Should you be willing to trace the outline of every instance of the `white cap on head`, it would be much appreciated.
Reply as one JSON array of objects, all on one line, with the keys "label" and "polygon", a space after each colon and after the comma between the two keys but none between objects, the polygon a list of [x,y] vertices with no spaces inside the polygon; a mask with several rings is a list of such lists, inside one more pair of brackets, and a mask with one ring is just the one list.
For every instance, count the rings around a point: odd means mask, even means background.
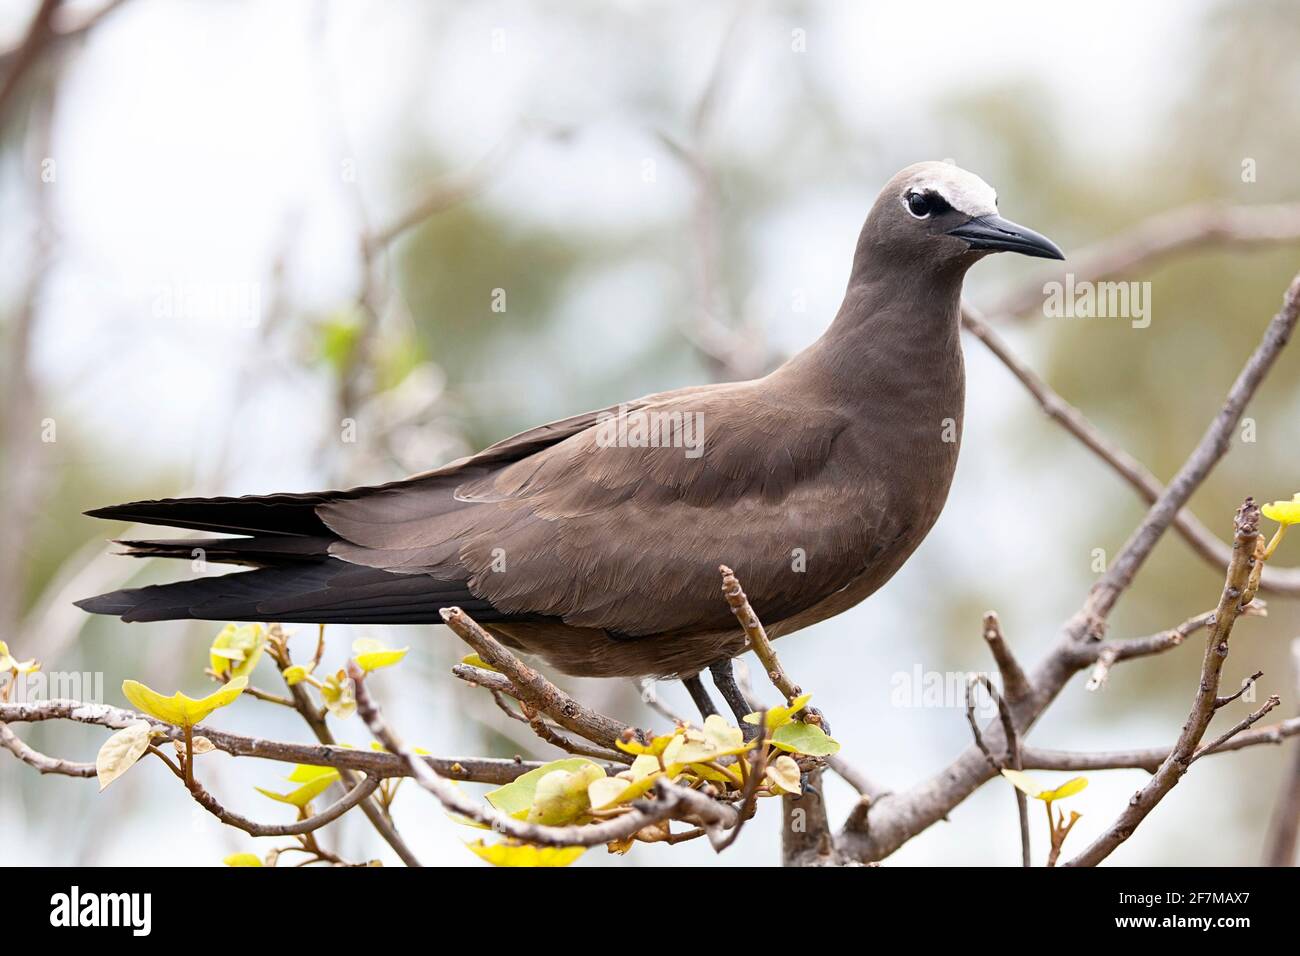
[{"label": "white cap on head", "polygon": [[916,173],[908,180],[908,188],[921,192],[932,191],[943,197],[951,207],[967,215],[975,217],[997,214],[997,200],[996,191],[978,176],[951,163],[935,162],[917,164]]}]

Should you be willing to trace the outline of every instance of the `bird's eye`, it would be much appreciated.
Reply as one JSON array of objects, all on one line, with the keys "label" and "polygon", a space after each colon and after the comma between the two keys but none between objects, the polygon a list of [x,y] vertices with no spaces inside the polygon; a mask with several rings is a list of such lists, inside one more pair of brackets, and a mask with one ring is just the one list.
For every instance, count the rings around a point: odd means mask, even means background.
[{"label": "bird's eye", "polygon": [[931,195],[914,191],[908,193],[905,198],[909,212],[915,217],[921,219],[928,217],[933,210]]}]

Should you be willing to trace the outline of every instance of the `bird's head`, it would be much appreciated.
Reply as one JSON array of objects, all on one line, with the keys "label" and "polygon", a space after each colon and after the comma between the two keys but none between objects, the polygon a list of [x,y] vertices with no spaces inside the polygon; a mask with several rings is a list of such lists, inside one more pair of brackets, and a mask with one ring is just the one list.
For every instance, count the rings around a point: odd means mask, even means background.
[{"label": "bird's head", "polygon": [[877,250],[883,247],[893,255],[922,261],[970,263],[990,252],[1008,251],[1034,257],[1064,259],[1062,252],[1052,241],[1038,233],[999,216],[996,192],[978,176],[948,162],[921,162],[903,169],[891,179],[878,197],[866,224]]}]

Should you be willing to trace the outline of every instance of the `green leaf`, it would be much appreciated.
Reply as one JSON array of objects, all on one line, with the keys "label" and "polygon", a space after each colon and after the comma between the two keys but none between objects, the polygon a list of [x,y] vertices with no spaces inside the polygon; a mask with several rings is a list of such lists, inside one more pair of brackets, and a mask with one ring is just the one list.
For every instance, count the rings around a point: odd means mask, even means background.
[{"label": "green leaf", "polygon": [[528,811],[533,805],[539,781],[549,773],[558,770],[573,771],[588,765],[599,767],[587,758],[576,757],[556,760],[523,774],[510,783],[484,794],[489,803],[497,809],[509,815],[513,815]]},{"label": "green leaf", "polygon": [[840,751],[840,744],[828,735],[817,725],[793,721],[777,728],[772,737],[772,744],[780,749],[810,756],[830,756]]},{"label": "green leaf", "polygon": [[481,840],[465,844],[472,852],[493,865],[505,867],[562,867],[570,864],[585,852],[586,847],[539,847],[528,844],[506,842],[489,845]]},{"label": "green leaf", "polygon": [[363,324],[358,314],[351,311],[341,311],[331,316],[320,324],[319,329],[320,338],[318,347],[320,358],[330,366],[336,374],[340,374],[348,367],[353,353],[361,336]]},{"label": "green leaf", "polygon": [[146,721],[137,721],[111,735],[99,749],[96,759],[96,772],[101,792],[111,783],[137,762],[146,751],[149,745],[152,732],[152,726]]}]

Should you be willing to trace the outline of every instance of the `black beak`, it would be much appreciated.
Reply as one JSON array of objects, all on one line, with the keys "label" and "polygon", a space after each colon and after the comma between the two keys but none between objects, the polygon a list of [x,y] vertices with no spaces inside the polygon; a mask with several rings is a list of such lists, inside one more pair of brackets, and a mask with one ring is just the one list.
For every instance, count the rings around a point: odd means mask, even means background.
[{"label": "black beak", "polygon": [[1038,233],[994,214],[974,218],[948,231],[948,234],[967,241],[973,250],[1009,251],[1029,256],[1062,260],[1066,257],[1051,240]]}]

